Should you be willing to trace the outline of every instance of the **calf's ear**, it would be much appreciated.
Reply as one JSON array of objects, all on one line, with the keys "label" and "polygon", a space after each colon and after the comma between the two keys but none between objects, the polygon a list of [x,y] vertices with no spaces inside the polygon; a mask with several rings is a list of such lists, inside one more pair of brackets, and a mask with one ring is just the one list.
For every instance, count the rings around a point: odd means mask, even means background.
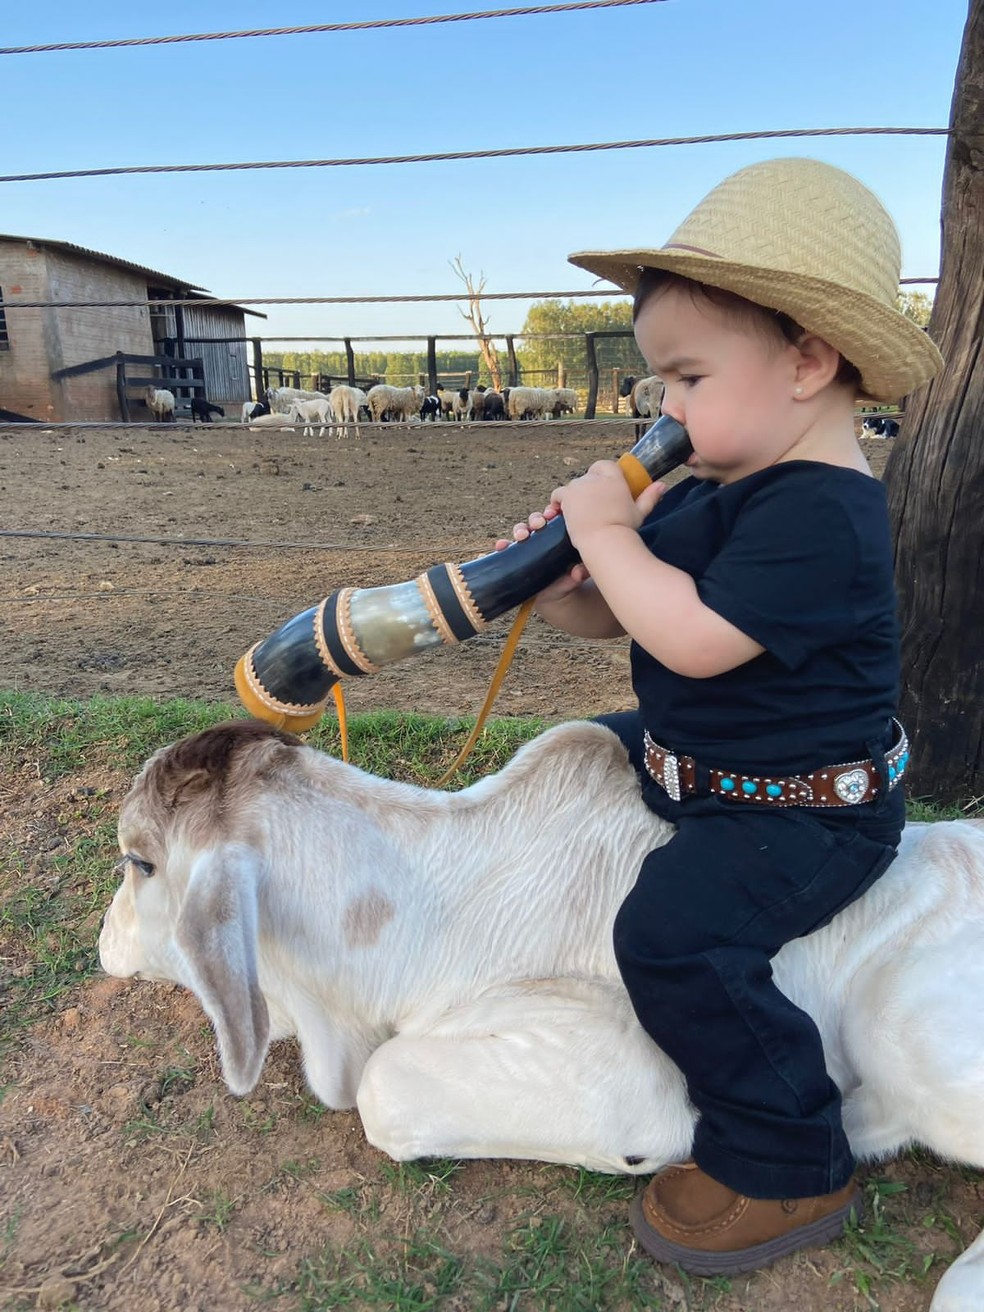
[{"label": "calf's ear", "polygon": [[231,1092],[241,1097],[251,1091],[257,1082],[269,1044],[270,1024],[267,1006],[259,985],[257,960],[258,938],[258,890],[264,862],[259,853],[243,844],[226,844],[202,853],[194,862],[175,930],[175,940],[186,965],[184,982],[197,996],[215,1029],[224,1079]]}]

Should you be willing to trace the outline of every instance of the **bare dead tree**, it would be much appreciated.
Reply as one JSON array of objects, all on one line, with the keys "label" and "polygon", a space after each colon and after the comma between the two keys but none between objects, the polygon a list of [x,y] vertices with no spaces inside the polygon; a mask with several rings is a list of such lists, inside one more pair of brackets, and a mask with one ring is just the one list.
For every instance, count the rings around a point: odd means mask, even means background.
[{"label": "bare dead tree", "polygon": [[971,0],[953,96],[942,202],[942,256],[940,280],[928,329],[947,362],[941,375],[911,398],[885,476],[896,541],[896,572],[901,604],[903,677],[901,713],[914,743],[909,780],[911,794],[947,804],[984,796],[984,355],[981,350],[984,307],[984,0]]},{"label": "bare dead tree", "polygon": [[491,379],[493,388],[497,391],[501,391],[501,368],[495,343],[488,335],[488,327],[483,314],[481,303],[481,296],[485,286],[485,275],[480,273],[477,286],[472,276],[464,270],[460,253],[450,263],[453,270],[465,285],[468,296],[468,309],[459,311],[471,325],[477,337],[482,357]]}]

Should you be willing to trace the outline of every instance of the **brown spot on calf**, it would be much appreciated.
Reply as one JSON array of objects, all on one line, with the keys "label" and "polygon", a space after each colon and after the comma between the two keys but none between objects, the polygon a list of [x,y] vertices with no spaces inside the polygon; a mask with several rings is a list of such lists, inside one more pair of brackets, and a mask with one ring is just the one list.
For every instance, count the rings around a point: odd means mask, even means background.
[{"label": "brown spot on calf", "polygon": [[344,913],[343,926],[346,946],[350,948],[365,948],[375,946],[384,927],[393,917],[395,913],[394,905],[377,890],[371,890],[367,894],[356,899],[348,905]]}]

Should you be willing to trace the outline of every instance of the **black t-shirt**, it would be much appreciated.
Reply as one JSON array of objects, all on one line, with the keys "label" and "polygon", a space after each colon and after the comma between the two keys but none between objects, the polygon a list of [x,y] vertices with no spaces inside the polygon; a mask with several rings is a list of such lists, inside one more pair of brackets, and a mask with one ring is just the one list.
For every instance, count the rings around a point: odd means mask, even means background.
[{"label": "black t-shirt", "polygon": [[731,671],[706,679],[691,679],[670,671],[633,641],[631,649],[632,676],[643,722],[656,742],[695,757],[701,764],[744,772],[799,773],[827,764],[867,758],[870,743],[887,746],[898,696],[899,646],[892,549],[885,493],[880,481],[853,470],[815,462],[795,461],[777,464],[731,484],[720,485],[689,478],[670,489],[639,531],[653,554],[693,576],[702,602],[765,648],[764,653]]}]

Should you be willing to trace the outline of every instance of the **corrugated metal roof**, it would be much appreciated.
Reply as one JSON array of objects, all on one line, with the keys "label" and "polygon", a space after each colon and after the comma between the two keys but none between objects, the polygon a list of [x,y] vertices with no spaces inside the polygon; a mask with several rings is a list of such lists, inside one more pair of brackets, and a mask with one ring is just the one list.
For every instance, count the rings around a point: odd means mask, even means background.
[{"label": "corrugated metal roof", "polygon": [[[66,241],[39,237],[0,233],[0,241],[20,242],[38,247],[80,255],[144,275],[153,280],[156,285],[181,291],[191,296],[198,294],[208,297],[214,295],[203,287],[133,262]],[[226,308],[232,309],[266,319],[266,315],[241,306],[229,304]]]},{"label": "corrugated metal roof", "polygon": [[173,288],[190,291],[204,292],[207,290],[198,285],[137,264],[133,262],[66,241],[41,237],[10,234],[0,234],[0,240],[29,243],[37,247],[43,247],[65,252],[80,254],[119,267],[143,274]]}]

